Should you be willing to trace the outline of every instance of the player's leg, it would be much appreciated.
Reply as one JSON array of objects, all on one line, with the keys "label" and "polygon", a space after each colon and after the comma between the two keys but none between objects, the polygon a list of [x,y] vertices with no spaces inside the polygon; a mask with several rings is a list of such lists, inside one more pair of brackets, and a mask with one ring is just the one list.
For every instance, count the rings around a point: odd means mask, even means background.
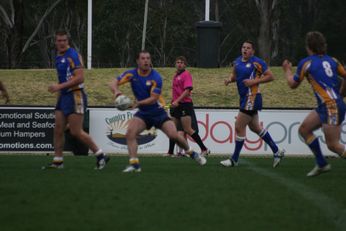
[{"label": "player's leg", "polygon": [[204,144],[201,138],[198,133],[198,131],[195,131],[192,127],[192,117],[189,115],[185,115],[187,116],[182,116],[180,119],[183,129],[188,135],[190,135],[193,140],[197,143],[201,150],[201,153],[204,155],[208,155],[208,149]]},{"label": "player's leg", "polygon": [[272,138],[269,132],[265,129],[263,127],[259,122],[259,117],[257,111],[253,116],[251,122],[250,120],[249,126],[250,130],[259,135],[266,143],[271,149],[272,150],[274,159],[273,160],[273,166],[274,168],[278,166],[281,160],[284,156],[284,154],[285,150],[280,150],[277,145]]},{"label": "player's leg", "polygon": [[316,166],[306,175],[309,176],[314,176],[318,175],[323,172],[329,171],[330,167],[327,162],[323,155],[321,150],[320,145],[318,138],[313,134],[313,130],[314,131],[322,126],[319,115],[318,114],[315,110],[312,110],[304,120],[300,126],[299,129],[299,133],[304,139],[306,143],[309,147],[313,153],[315,157],[317,166]]},{"label": "player's leg", "polygon": [[86,133],[83,129],[83,118],[84,118],[83,114],[71,113],[67,118],[68,123],[70,131],[70,134],[88,146],[91,151],[95,154],[96,158],[96,169],[100,170],[103,169],[109,160],[109,157],[105,155],[105,154],[97,145],[88,133]]},{"label": "player's leg", "polygon": [[190,148],[187,142],[184,137],[179,135],[176,129],[175,125],[172,120],[167,120],[162,124],[160,128],[168,137],[169,138],[174,140],[177,144],[179,146],[184,149],[186,154],[190,155],[191,158],[195,159],[198,163],[202,165],[206,164],[206,159],[202,156],[191,149]]},{"label": "player's leg", "polygon": [[325,135],[325,138],[328,149],[335,153],[336,153],[341,157],[345,158],[346,156],[346,152],[345,147],[342,143],[341,145],[340,141],[341,125],[336,125],[338,126],[333,125],[323,124],[322,127],[323,131]]},{"label": "player's leg", "polygon": [[228,167],[236,166],[238,165],[238,161],[241,150],[245,141],[246,135],[246,127],[250,122],[252,120],[252,116],[244,112],[240,111],[236,119],[235,126],[236,137],[235,148],[233,154],[230,159],[227,159],[220,162],[223,166]]},{"label": "player's leg", "polygon": [[66,120],[64,115],[62,111],[58,110],[55,110],[55,119],[54,136],[53,140],[54,144],[54,157],[52,163],[47,166],[42,167],[43,169],[50,168],[58,169],[63,168],[63,159],[64,139],[64,131],[66,124]]},{"label": "player's leg", "polygon": [[[169,147],[167,155],[169,156],[173,156],[174,155],[175,141],[173,139],[169,139]],[[174,117],[171,117],[172,120],[176,126],[178,130],[179,130],[178,128],[181,127],[180,121],[178,121],[178,119]]]},{"label": "player's leg", "polygon": [[129,155],[129,165],[122,171],[125,172],[140,172],[141,170],[139,161],[137,153],[138,145],[137,140],[137,136],[146,129],[147,126],[145,122],[142,118],[136,116],[130,120],[129,123],[126,134],[126,137]]}]

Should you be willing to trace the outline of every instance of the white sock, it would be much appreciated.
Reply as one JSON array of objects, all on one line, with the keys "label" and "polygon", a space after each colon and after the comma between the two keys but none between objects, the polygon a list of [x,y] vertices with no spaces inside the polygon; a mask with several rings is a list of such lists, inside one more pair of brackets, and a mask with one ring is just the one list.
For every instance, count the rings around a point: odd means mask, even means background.
[{"label": "white sock", "polygon": [[94,154],[97,156],[101,155],[102,153],[103,155],[103,151],[104,150],[100,149]]},{"label": "white sock", "polygon": [[53,162],[63,162],[63,157],[59,156],[55,156],[53,159]]}]

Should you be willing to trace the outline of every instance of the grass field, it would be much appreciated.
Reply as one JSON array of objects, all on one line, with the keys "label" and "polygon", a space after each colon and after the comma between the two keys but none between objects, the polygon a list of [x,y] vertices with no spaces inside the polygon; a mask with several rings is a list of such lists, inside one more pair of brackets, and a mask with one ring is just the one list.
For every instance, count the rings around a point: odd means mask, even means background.
[{"label": "grass field", "polygon": [[247,230],[318,230],[339,231],[346,230],[345,163],[342,159],[330,159],[333,168],[330,173],[313,178],[308,178],[304,175],[313,167],[314,161],[310,158],[304,159],[288,158],[276,169],[271,168],[271,158],[242,158],[238,168],[224,168],[219,166],[220,157],[209,158],[208,164],[203,167],[186,158],[141,157],[143,172],[139,174],[124,174],[120,172],[128,162],[127,157],[113,157],[107,168],[102,171],[93,170],[95,160],[91,157],[65,157],[65,170],[41,170],[40,167],[50,161],[51,157],[44,156],[10,155],[0,155],[0,231],[41,230]]}]

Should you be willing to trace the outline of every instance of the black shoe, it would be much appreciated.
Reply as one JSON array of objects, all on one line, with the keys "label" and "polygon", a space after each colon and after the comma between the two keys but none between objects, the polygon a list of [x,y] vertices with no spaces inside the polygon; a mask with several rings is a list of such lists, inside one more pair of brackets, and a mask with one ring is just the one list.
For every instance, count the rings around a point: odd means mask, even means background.
[{"label": "black shoe", "polygon": [[97,170],[101,170],[105,167],[108,162],[109,162],[110,158],[104,154],[101,154],[96,157],[97,158],[96,165],[95,169]]}]

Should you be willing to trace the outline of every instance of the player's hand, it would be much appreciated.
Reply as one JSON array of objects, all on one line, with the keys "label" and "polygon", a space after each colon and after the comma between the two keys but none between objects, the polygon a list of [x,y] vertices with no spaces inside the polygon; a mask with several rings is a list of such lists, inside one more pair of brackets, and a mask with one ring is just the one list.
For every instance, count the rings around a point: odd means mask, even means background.
[{"label": "player's hand", "polygon": [[138,108],[139,105],[137,100],[134,100],[133,104],[130,106],[130,109],[134,109]]},{"label": "player's hand", "polygon": [[243,82],[246,87],[250,87],[259,83],[254,79],[246,79],[244,80],[243,81]]},{"label": "player's hand", "polygon": [[116,92],[114,92],[113,97],[113,102],[118,96],[122,95],[122,92],[118,91]]},{"label": "player's hand", "polygon": [[174,102],[171,103],[171,107],[174,108],[179,106],[179,102],[174,101]]},{"label": "player's hand", "polygon": [[48,90],[50,93],[54,93],[60,90],[60,85],[58,84],[53,84],[48,87]]},{"label": "player's hand", "polygon": [[284,71],[291,70],[292,68],[292,63],[288,60],[287,59],[283,61],[282,66],[282,67]]},{"label": "player's hand", "polygon": [[227,79],[224,80],[224,85],[227,86],[231,83],[231,80]]}]

